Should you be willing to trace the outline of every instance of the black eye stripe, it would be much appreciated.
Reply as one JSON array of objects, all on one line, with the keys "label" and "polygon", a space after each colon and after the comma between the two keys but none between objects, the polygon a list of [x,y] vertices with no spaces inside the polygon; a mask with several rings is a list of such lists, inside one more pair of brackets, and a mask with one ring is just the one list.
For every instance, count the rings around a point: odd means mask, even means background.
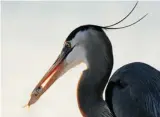
[{"label": "black eye stripe", "polygon": [[68,54],[72,51],[74,47],[69,47],[65,46],[62,51],[65,53],[64,59],[65,58],[66,58]]},{"label": "black eye stripe", "polygon": [[63,52],[68,53],[73,49],[73,48],[66,46],[63,48]]}]

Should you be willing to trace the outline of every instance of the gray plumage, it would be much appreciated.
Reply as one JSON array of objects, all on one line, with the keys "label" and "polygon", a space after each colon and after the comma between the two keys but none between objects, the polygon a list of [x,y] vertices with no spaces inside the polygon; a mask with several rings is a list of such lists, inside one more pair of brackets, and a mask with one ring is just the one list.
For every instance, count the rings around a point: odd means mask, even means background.
[{"label": "gray plumage", "polygon": [[[133,8],[128,15],[118,22],[108,26],[86,25],[81,26],[72,31],[67,38],[65,42],[61,53],[56,61],[42,79],[38,85],[41,85],[47,79],[51,76],[50,80],[48,81],[43,89],[46,91],[56,80],[70,69],[82,62],[86,64],[87,68],[82,74],[78,84],[77,93],[78,105],[80,109],[81,113],[84,117],[160,117],[160,72],[151,66],[144,63],[138,62],[131,63],[127,64],[120,68],[110,77],[111,72],[113,67],[113,58],[112,45],[109,39],[105,33],[103,29],[107,30],[114,29],[120,29],[132,26],[144,18],[147,15],[145,15],[135,22],[129,25],[121,27],[112,27],[120,23],[128,17],[132,12],[135,8],[138,2],[137,2]],[[28,105],[35,103],[43,93],[37,98],[34,92]],[[103,95],[104,89],[107,84],[105,92],[105,99],[103,99]]]},{"label": "gray plumage", "polygon": [[111,78],[107,87],[106,94],[106,102],[108,103],[116,117],[160,117],[160,72],[154,68],[144,63],[136,62],[135,63],[131,63],[124,66],[115,72]]},{"label": "gray plumage", "polygon": [[[138,62],[128,64],[122,67],[116,71],[113,75],[109,81],[110,74],[112,70],[113,65],[113,61],[112,46],[109,39],[106,35],[103,30],[100,30],[95,27],[86,27],[86,30],[81,30],[77,33],[73,39],[78,39],[84,43],[80,42],[79,46],[81,46],[84,48],[86,55],[86,62],[88,69],[83,72],[78,88],[78,95],[79,103],[80,107],[87,117],[160,117],[160,72],[154,68],[146,64]],[[103,92],[108,80],[109,80],[106,91],[105,92],[105,96],[106,100],[104,100],[102,96]]]}]

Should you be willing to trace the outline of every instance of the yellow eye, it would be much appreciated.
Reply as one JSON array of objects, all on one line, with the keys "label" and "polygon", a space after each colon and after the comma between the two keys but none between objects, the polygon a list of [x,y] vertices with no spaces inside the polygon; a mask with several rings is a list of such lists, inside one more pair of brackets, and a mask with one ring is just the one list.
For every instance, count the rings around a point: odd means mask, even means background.
[{"label": "yellow eye", "polygon": [[68,46],[66,47],[71,48],[71,43],[69,42],[65,42],[65,46]]}]

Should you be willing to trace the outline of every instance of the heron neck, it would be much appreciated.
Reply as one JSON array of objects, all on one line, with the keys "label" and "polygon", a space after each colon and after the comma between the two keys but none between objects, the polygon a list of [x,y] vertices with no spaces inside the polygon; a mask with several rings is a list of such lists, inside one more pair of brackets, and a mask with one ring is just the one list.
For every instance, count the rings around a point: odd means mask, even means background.
[{"label": "heron neck", "polygon": [[[88,58],[88,69],[85,71],[83,73],[79,82],[78,89],[78,98],[79,106],[81,110],[81,112],[86,114],[96,112],[100,114],[102,112],[98,112],[95,110],[104,110],[106,106],[106,104],[103,99],[103,91],[109,78],[112,69],[113,63],[113,61],[112,54],[108,56],[108,58],[107,59],[103,52],[98,52],[97,55],[89,55],[87,56],[92,58]],[[99,109],[102,108],[104,109]]]}]

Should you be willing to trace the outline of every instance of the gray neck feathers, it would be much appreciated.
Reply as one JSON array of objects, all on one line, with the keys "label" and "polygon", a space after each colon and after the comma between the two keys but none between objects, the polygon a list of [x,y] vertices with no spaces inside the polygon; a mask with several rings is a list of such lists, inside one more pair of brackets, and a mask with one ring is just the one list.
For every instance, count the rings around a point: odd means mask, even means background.
[{"label": "gray neck feathers", "polygon": [[[103,91],[108,80],[112,69],[113,63],[112,47],[110,42],[108,38],[103,31],[98,31],[90,29],[88,29],[87,32],[86,36],[83,38],[86,38],[85,45],[87,62],[88,68],[87,70],[83,72],[81,79],[78,86],[78,99],[80,108],[87,116],[88,117],[94,117],[94,115],[101,114],[106,112],[108,107],[107,106],[102,97]],[[103,116],[106,117],[108,116]]]}]

